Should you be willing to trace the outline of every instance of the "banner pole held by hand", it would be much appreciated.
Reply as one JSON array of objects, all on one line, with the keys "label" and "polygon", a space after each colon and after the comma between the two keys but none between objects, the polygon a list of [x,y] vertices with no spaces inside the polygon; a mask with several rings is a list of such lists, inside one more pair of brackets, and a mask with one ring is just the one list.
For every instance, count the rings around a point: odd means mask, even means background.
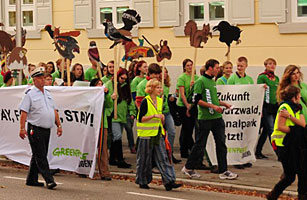
[{"label": "banner pole held by hand", "polygon": [[[194,62],[192,66],[192,69],[191,82],[194,82],[195,76],[196,65],[197,55],[197,49],[195,46],[194,57],[193,63]],[[191,89],[191,86],[190,87]]]},{"label": "banner pole held by hand", "polygon": [[71,60],[69,59],[67,59],[67,70],[66,68],[67,74],[67,85],[70,86],[71,86],[70,74],[70,70]]}]

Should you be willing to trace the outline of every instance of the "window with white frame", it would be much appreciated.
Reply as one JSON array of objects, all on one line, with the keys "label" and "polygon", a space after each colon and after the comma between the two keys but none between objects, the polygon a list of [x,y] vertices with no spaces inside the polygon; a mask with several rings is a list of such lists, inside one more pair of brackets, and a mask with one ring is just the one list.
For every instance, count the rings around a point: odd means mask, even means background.
[{"label": "window with white frame", "polygon": [[[22,19],[21,23],[22,27],[24,27],[29,30],[35,30],[36,24],[36,20],[35,16],[36,12],[35,5],[35,0],[22,0],[21,3]],[[5,26],[7,30],[14,30],[16,26],[16,0],[5,0]]]},{"label": "window with white frame", "polygon": [[122,0],[113,1],[105,0],[97,0],[96,3],[96,28],[99,29],[103,28],[103,22],[106,20],[112,21],[115,27],[119,28],[119,27],[123,25],[122,18],[123,12],[130,8],[131,6],[132,1]]},{"label": "window with white frame", "polygon": [[292,22],[307,22],[307,0],[293,0],[291,1],[292,13],[291,11],[292,18]]},{"label": "window with white frame", "polygon": [[228,0],[185,0],[184,3],[184,19],[186,23],[189,20],[193,20],[197,22],[199,26],[200,25],[204,23],[208,23],[215,24],[222,20],[227,20],[228,6]]}]

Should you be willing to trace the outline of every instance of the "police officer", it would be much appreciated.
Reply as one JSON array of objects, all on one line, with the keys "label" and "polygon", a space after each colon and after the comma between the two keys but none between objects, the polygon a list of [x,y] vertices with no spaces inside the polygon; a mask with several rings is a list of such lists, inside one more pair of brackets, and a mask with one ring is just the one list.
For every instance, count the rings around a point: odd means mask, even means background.
[{"label": "police officer", "polygon": [[[57,127],[57,135],[60,136],[62,135],[62,129],[58,114],[55,108],[55,104],[48,90],[44,89],[45,80],[44,75],[44,67],[39,67],[31,72],[31,76],[34,82],[34,86],[26,92],[26,94],[23,99],[20,106],[21,113],[20,124],[20,130],[19,135],[23,140],[27,135],[29,140],[32,151],[32,156],[31,160],[28,174],[26,182],[26,185],[31,186],[44,186],[43,183],[38,182],[38,173],[41,173],[46,182],[47,189],[53,189],[56,185],[52,176],[49,170],[49,164],[47,159],[48,145],[49,147],[50,130],[56,123]],[[26,132],[25,125],[26,119],[28,123],[27,130]]]}]

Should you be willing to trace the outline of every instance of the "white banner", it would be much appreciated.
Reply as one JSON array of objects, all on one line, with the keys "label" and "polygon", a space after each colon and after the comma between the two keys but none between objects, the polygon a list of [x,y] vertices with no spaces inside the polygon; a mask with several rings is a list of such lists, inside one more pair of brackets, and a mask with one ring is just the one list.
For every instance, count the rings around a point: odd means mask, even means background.
[{"label": "white banner", "polygon": [[[53,169],[59,168],[65,170],[90,175],[88,176],[93,177],[95,171],[96,155],[104,98],[104,94],[103,87],[54,87],[46,87],[50,92],[56,103],[62,123],[63,130],[63,134],[60,138],[56,134],[56,126],[51,129],[51,133],[49,146],[48,157],[50,168]],[[14,161],[27,165],[29,165],[31,157],[31,150],[28,139],[22,140],[19,136],[19,116],[20,118],[19,106],[28,86],[19,86],[15,87],[0,88],[0,155],[3,155]]]},{"label": "white banner", "polygon": [[[228,165],[232,165],[243,164],[256,161],[254,149],[258,139],[260,125],[262,109],[264,98],[264,89],[263,85],[218,85],[217,87],[219,100],[234,105],[231,110],[223,109],[223,118],[225,122],[225,129],[227,152],[227,159]],[[214,138],[211,133],[209,135],[206,148],[208,152],[212,164],[216,165],[217,163]]]}]

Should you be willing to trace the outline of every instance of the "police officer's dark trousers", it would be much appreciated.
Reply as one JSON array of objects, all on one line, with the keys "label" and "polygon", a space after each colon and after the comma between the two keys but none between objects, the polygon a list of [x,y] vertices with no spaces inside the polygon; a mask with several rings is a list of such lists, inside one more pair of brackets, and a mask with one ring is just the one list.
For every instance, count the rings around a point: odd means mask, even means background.
[{"label": "police officer's dark trousers", "polygon": [[27,182],[37,182],[38,178],[38,173],[41,173],[47,184],[48,183],[55,182],[49,170],[49,164],[47,158],[50,134],[50,129],[47,129],[31,125],[32,124],[28,123],[28,137],[32,151],[32,156],[30,164],[29,172],[27,178]]}]

